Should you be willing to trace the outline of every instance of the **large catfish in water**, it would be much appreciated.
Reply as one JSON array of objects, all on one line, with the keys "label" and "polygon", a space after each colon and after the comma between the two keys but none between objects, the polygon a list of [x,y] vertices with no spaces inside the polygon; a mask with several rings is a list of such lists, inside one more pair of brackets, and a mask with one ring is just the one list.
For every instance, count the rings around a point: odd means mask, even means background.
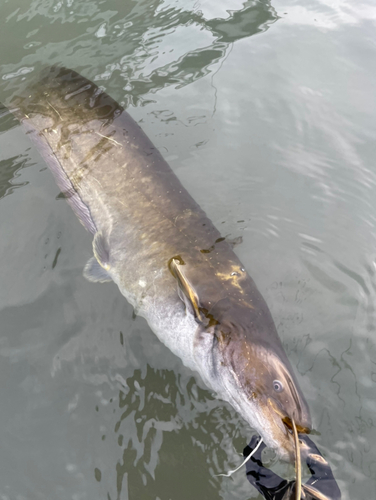
[{"label": "large catfish in water", "polygon": [[83,271],[88,280],[101,282],[113,280],[126,298],[146,320],[159,339],[182,359],[183,363],[200,374],[206,385],[231,404],[248,423],[261,435],[268,446],[275,449],[281,458],[291,460],[294,454],[293,438],[288,428],[293,418],[300,432],[309,432],[311,421],[308,406],[281,343],[268,307],[253,281],[227,241],[223,238],[203,211],[184,188],[161,155],[138,125],[121,106],[93,83],[71,70],[63,68],[50,68],[37,84],[11,102],[12,111],[20,120],[53,173],[59,186],[81,222],[93,235],[93,255]]}]

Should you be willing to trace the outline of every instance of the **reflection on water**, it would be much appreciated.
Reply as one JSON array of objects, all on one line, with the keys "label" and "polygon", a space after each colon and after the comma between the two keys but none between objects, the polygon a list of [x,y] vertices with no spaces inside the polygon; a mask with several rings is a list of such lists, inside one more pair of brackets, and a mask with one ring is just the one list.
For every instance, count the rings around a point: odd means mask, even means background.
[{"label": "reflection on water", "polygon": [[[125,82],[125,88],[135,104],[144,95],[155,92],[169,85],[173,85],[177,88],[191,83],[209,73],[211,66],[224,58],[229,47],[233,42],[266,30],[269,24],[278,18],[268,2],[255,4],[254,1],[245,3],[243,8],[237,11],[232,11],[227,18],[206,19],[201,12],[192,12],[175,9],[166,9],[158,10],[154,13],[137,12],[132,15],[132,26],[128,26],[127,33],[135,46],[126,48],[128,53],[117,62],[107,65],[105,72],[97,76],[98,80],[109,79],[115,71],[119,71]],[[187,52],[187,40],[195,47]]]},{"label": "reflection on water", "polygon": [[18,186],[26,185],[26,182],[18,184],[16,180],[17,178],[17,172],[25,167],[28,157],[16,156],[15,157],[9,158],[5,160],[0,160],[0,198],[7,194],[11,194]]},{"label": "reflection on water", "polygon": [[[198,476],[207,476],[207,472],[218,466],[222,467],[226,460],[226,452],[217,446],[224,441],[224,434],[234,434],[233,424],[224,425],[223,415],[215,411],[215,404],[207,391],[203,391],[192,377],[187,384],[182,385],[173,371],[152,369],[148,366],[144,377],[138,369],[126,381],[126,388],[119,393],[119,403],[120,417],[116,422],[114,429],[121,452],[121,457],[116,466],[117,499],[122,498],[123,487],[133,499],[142,494],[142,498],[155,498],[179,494],[179,498],[191,498],[196,495],[208,498],[217,498],[219,485],[218,478],[212,476],[204,487],[192,479]],[[186,459],[189,450],[190,459],[189,471]],[[130,470],[129,463],[133,463],[135,467]]]},{"label": "reflection on water", "polygon": [[[138,2],[116,3],[119,10],[116,16],[113,11],[100,12],[97,2],[85,2],[85,8],[80,4],[64,5],[62,1],[53,7],[50,2],[33,2],[26,11],[26,5],[8,16],[8,20],[17,20],[17,29],[24,27],[27,39],[31,34],[42,38],[47,37],[66,46],[64,64],[73,67],[85,67],[96,51],[100,49],[101,61],[107,61],[105,69],[96,76],[97,81],[109,80],[114,73],[120,75],[125,92],[124,103],[136,105],[144,97],[170,85],[177,87],[187,85],[208,74],[211,66],[224,58],[230,45],[238,40],[265,31],[277,16],[269,1],[260,2],[246,1],[239,10],[230,11],[226,18],[206,18],[193,2],[184,7],[171,6],[160,0],[145,0]],[[38,69],[45,64],[59,64],[63,60],[52,49],[49,58],[40,58],[36,43],[27,49],[36,48],[36,54],[24,56],[22,60],[24,67],[14,70],[4,62],[2,78],[6,90],[14,90],[17,84],[8,81]],[[81,23],[80,31],[84,34],[84,27],[88,33],[64,42],[66,36],[65,24],[73,22]],[[51,23],[55,26],[54,34],[50,35]],[[67,17],[67,7],[73,9]],[[98,60],[91,67],[98,68]]]}]

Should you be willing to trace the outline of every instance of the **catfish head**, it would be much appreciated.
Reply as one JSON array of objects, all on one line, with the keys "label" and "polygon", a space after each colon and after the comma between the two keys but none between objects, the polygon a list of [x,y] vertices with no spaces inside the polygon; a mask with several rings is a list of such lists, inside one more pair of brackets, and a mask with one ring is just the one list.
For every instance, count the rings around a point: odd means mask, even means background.
[{"label": "catfish head", "polygon": [[274,448],[280,458],[290,461],[294,461],[294,445],[293,436],[291,432],[293,418],[299,433],[309,433],[312,425],[308,406],[277,333],[269,311],[263,300],[259,302],[259,308],[255,309],[225,299],[219,301],[212,309],[210,314],[215,320],[216,324],[206,329],[207,334],[213,335],[212,357],[215,368],[224,388],[229,396],[228,400],[263,438],[267,446]]},{"label": "catfish head", "polygon": [[278,335],[268,307],[252,281],[252,300],[248,303],[236,296],[228,296],[212,302],[210,307],[199,296],[189,277],[187,267],[173,258],[170,263],[170,270],[178,281],[180,298],[184,301],[188,313],[192,314],[199,325],[197,329],[195,351],[200,373],[206,382],[215,389],[219,396],[229,402],[263,438],[266,445],[274,449],[279,457],[288,461],[294,461],[294,440],[291,432],[293,419],[299,433],[309,433],[311,428],[311,419],[309,409]]}]

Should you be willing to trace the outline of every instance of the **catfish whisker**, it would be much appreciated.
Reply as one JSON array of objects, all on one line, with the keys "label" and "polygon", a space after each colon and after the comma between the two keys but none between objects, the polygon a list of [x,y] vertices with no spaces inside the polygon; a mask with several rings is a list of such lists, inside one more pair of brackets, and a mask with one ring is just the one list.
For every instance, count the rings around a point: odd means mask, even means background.
[{"label": "catfish whisker", "polygon": [[229,477],[234,473],[238,471],[256,452],[260,446],[263,441],[262,437],[259,442],[255,448],[254,449],[237,468],[226,473],[221,473],[216,475],[216,477],[222,476],[225,477]]}]

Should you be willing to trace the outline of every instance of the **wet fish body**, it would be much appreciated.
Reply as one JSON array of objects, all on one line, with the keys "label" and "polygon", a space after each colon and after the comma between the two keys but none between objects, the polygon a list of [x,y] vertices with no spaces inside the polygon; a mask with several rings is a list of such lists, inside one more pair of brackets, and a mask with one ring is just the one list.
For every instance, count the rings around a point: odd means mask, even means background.
[{"label": "wet fish body", "polygon": [[293,441],[282,420],[294,418],[300,432],[311,425],[308,407],[283,348],[267,305],[229,243],[223,238],[203,211],[181,184],[161,155],[138,125],[121,106],[94,84],[73,71],[62,68],[51,68],[26,95],[16,97],[11,105],[13,113],[18,117],[53,173],[59,186],[82,223],[94,235],[93,246],[94,256],[85,267],[84,276],[93,281],[114,281],[139,315],[145,317],[152,329],[162,342],[181,358],[184,364],[199,373],[206,384],[238,411],[246,421],[262,435],[267,445],[273,447],[284,458],[293,459]]}]

